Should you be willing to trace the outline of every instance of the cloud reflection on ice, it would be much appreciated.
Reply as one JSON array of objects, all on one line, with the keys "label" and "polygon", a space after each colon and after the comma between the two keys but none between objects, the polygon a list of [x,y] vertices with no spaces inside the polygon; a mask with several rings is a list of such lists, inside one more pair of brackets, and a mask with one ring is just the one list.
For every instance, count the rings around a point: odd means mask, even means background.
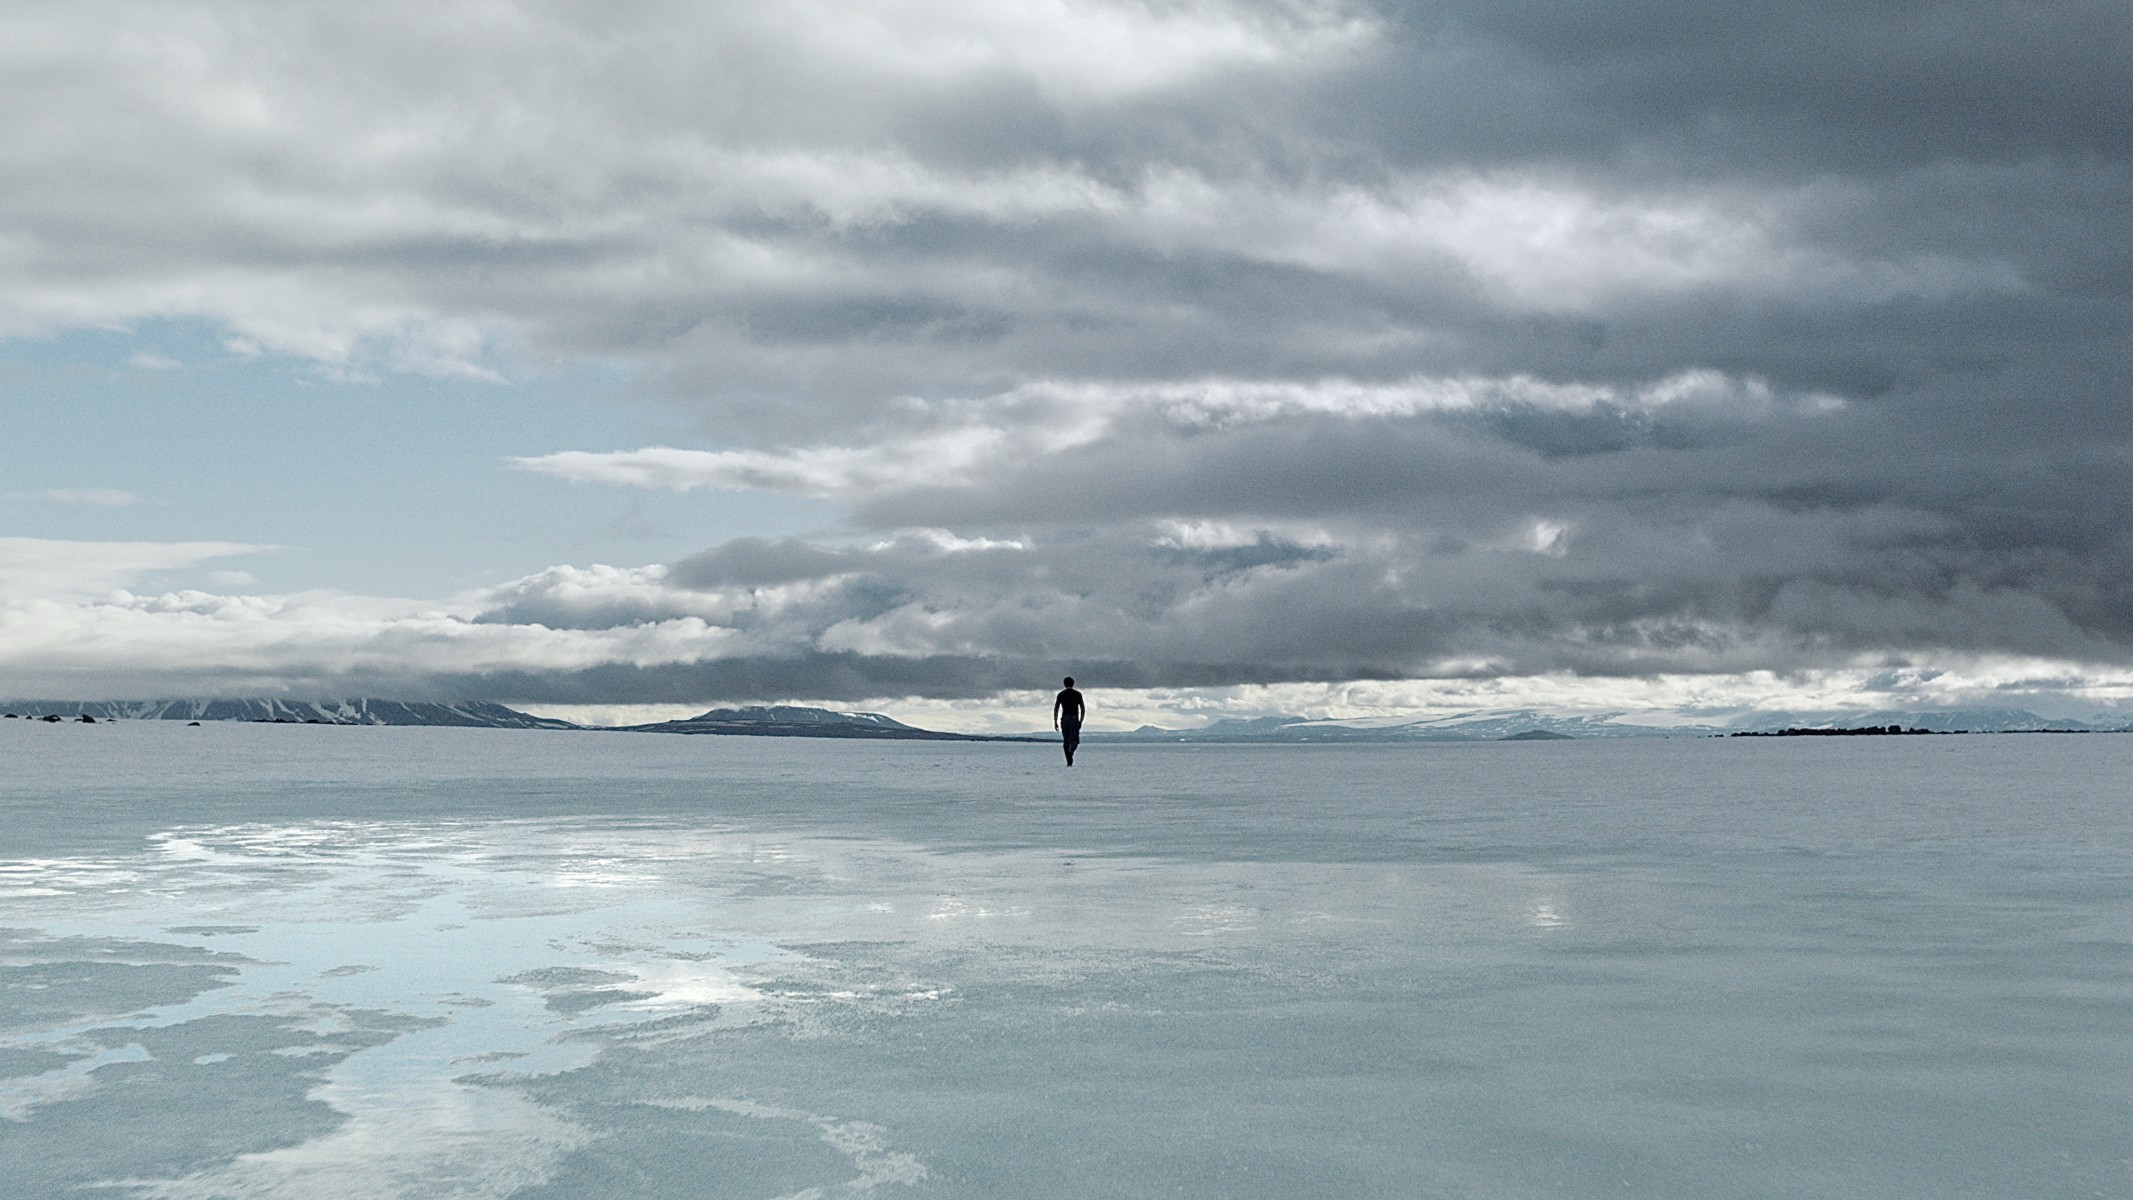
[{"label": "cloud reflection on ice", "polygon": [[[553,821],[240,825],[165,831],[137,856],[15,865],[13,902],[37,927],[9,945],[9,962],[73,955],[84,940],[208,956],[221,973],[181,997],[125,1015],[93,1011],[13,1033],[10,1046],[42,1045],[74,1057],[56,1070],[0,1082],[0,1112],[19,1122],[54,1104],[98,1106],[105,1066],[150,1058],[136,1042],[112,1046],[113,1030],[190,1029],[216,1017],[266,1018],[309,1039],[271,1051],[309,1076],[309,1096],[338,1114],[331,1128],[164,1175],[89,1180],[155,1200],[318,1195],[501,1197],[546,1179],[563,1157],[604,1135],[584,1117],[535,1101],[511,1083],[584,1069],[607,1048],[697,1037],[745,1026],[787,1027],[802,1037],[811,1023],[955,1000],[955,982],[923,973],[956,947],[990,945],[1027,967],[1031,947],[1168,954],[1276,924],[1307,931],[1326,922],[1385,922],[1367,886],[1343,914],[1305,909],[1283,893],[1284,868],[1083,859],[1071,869],[1047,853],[939,856],[902,844],[829,838],[776,839],[673,823]],[[923,1180],[925,1164],[888,1146],[886,1129],[739,1097],[648,1097],[644,1104],[804,1124],[850,1160],[857,1175],[821,1184],[849,1191]],[[905,947],[903,969],[851,978],[838,946]],[[1419,913],[1414,879],[1399,884],[1409,916],[1436,922],[1481,919],[1473,894]],[[193,1069],[241,1073],[262,1060],[240,1045],[187,1055]],[[383,1034],[366,1013],[397,1021]]]}]

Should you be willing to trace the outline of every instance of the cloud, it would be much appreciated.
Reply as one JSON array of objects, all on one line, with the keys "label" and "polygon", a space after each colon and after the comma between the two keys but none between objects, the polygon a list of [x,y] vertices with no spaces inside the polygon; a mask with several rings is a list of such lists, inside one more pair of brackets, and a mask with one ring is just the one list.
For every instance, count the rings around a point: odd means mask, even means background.
[{"label": "cloud", "polygon": [[[482,696],[538,706],[669,706],[791,699],[882,708],[953,728],[1022,728],[1020,697],[1070,671],[1098,692],[1108,722],[1182,724],[1231,715],[1377,716],[1512,707],[1638,712],[1715,721],[1746,711],[1998,706],[2081,715],[2133,704],[2133,662],[2099,666],[2093,653],[2017,655],[1965,647],[1948,635],[1966,609],[2014,603],[2010,598],[1953,594],[1914,624],[1844,643],[1825,613],[1797,630],[1715,610],[1698,619],[1602,619],[1592,597],[1572,594],[1556,608],[1432,608],[1437,588],[1491,584],[1508,596],[1547,594],[1516,576],[1559,569],[1563,559],[1521,537],[1451,556],[1469,566],[1462,580],[1432,579],[1429,559],[1397,547],[1359,547],[1311,532],[1177,524],[1102,544],[976,543],[928,530],[844,549],[771,542],[738,542],[668,568],[556,568],[447,605],[329,593],[270,596],[115,592],[92,598],[0,597],[0,667],[21,694],[120,696],[203,694]],[[1930,666],[1884,649],[1905,637],[1933,648]],[[1756,665],[1776,656],[1795,664],[1780,672]]]},{"label": "cloud", "polygon": [[[1224,0],[1187,4],[914,0],[756,7],[565,2],[538,5],[80,4],[23,16],[0,51],[0,100],[29,116],[1,130],[0,323],[11,334],[190,315],[223,325],[230,353],[292,355],[339,379],[418,373],[507,381],[597,361],[683,414],[666,446],[531,445],[516,467],[585,485],[776,492],[838,501],[846,523],[813,541],[736,541],[669,564],[557,565],[481,596],[355,620],[345,599],[102,601],[43,613],[157,662],[153,638],[220,647],[243,678],[386,682],[587,705],[746,697],[979,696],[1073,664],[1131,687],[1334,686],[1345,680],[1769,679],[1927,663],[2044,662],[2106,678],[2133,649],[2133,419],[2124,403],[2133,312],[2132,151],[2117,115],[2133,85],[2124,6],[2011,2],[1733,7],[1665,0],[1585,4]],[[39,670],[91,669],[43,635]]]},{"label": "cloud", "polygon": [[792,4],[773,13],[685,4],[497,6],[455,15],[419,5],[182,5],[130,17],[119,39],[99,5],[26,19],[1,56],[15,85],[67,121],[12,124],[0,150],[12,170],[41,182],[0,210],[8,228],[37,231],[5,243],[13,286],[0,291],[0,326],[20,330],[193,314],[227,321],[238,345],[314,359],[329,366],[492,376],[500,341],[531,337],[537,351],[653,351],[691,307],[816,288],[863,294],[879,271],[840,246],[852,233],[939,216],[1004,223],[1104,209],[1115,190],[1061,157],[979,166],[896,148],[896,124],[1007,85],[1065,110],[1156,102],[1176,90],[1241,72],[1282,76],[1348,55],[1372,37],[1372,20],[1331,6],[932,3]]},{"label": "cloud", "polygon": [[[988,4],[885,0],[860,6],[494,5],[463,13],[416,5],[182,4],[127,14],[122,38],[96,2],[22,18],[0,74],[57,119],[11,123],[0,156],[25,186],[0,205],[9,286],[0,289],[0,327],[21,331],[187,314],[227,322],[236,345],[310,358],[333,370],[501,376],[564,356],[623,356],[662,371],[673,389],[728,389],[733,413],[799,394],[865,409],[896,393],[968,394],[1003,377],[1192,376],[1248,365],[1280,376],[1494,370],[1487,358],[1545,351],[1530,316],[1628,320],[1651,330],[1713,297],[1832,318],[1893,305],[2005,301],[2084,261],[2071,246],[2124,168],[2109,126],[2083,117],[2123,91],[2125,68],[2094,53],[2051,73],[2006,45],[2094,46],[2113,22],[2075,5],[1963,8],[1961,22],[1819,8],[1809,28],[1660,4],[1605,5],[1621,30],[1566,45],[1555,25],[1455,3],[1409,6],[1292,2]],[[1828,125],[1806,129],[1786,87],[1837,79],[1807,107]],[[1871,70],[1949,102],[1894,104]],[[1996,236],[2001,209],[2030,214],[2026,242]],[[1815,149],[1821,129],[1883,150]],[[1751,76],[1690,68],[1684,58],[1753,67]],[[1602,368],[1660,376],[1678,360]],[[1956,90],[1951,62],[1986,70]],[[1655,53],[1689,38],[1697,54]]]},{"label": "cloud", "polygon": [[123,507],[139,503],[140,497],[136,494],[125,490],[109,488],[70,488],[10,493],[8,498],[18,500],[29,499],[68,504],[77,504],[104,507]]},{"label": "cloud", "polygon": [[225,542],[88,542],[0,536],[0,599],[59,602],[71,598],[99,595],[136,582],[155,573],[186,569],[214,559],[272,551],[276,547]]},{"label": "cloud", "polygon": [[0,603],[0,626],[9,632],[1,659],[16,689],[53,694],[281,694],[293,689],[337,693],[435,695],[439,680],[462,681],[490,676],[561,675],[604,669],[641,670],[714,659],[733,633],[690,618],[596,631],[476,623],[436,605],[330,593],[234,597],[187,589],[150,596],[119,592],[96,600],[66,604],[43,598]]},{"label": "cloud", "polygon": [[907,397],[890,419],[862,432],[862,444],[703,452],[662,446],[629,451],[566,451],[514,459],[518,467],[575,481],[680,491],[702,488],[767,491],[815,497],[874,497],[916,488],[960,486],[1124,437],[1211,432],[1303,418],[1393,421],[1452,416],[1499,421],[1587,420],[1649,422],[1660,412],[1684,422],[1752,419],[1780,410],[1823,412],[1843,407],[1843,400],[1823,393],[1779,397],[1766,383],[1703,369],[1633,386],[1552,383],[1525,376],[1502,378],[1414,378],[1386,385],[1342,380],[1302,382],[1217,379],[1144,383],[1033,383],[982,400],[933,403]]}]

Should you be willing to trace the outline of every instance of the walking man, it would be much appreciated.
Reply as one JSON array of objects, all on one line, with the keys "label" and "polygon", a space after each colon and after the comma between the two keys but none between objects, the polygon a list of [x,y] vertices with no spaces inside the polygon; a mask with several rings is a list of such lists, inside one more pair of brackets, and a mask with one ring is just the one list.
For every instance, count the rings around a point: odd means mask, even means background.
[{"label": "walking man", "polygon": [[1083,696],[1075,687],[1075,680],[1067,676],[1064,680],[1064,689],[1056,695],[1054,707],[1054,728],[1062,733],[1066,765],[1072,766],[1080,738],[1080,729],[1085,711]]}]

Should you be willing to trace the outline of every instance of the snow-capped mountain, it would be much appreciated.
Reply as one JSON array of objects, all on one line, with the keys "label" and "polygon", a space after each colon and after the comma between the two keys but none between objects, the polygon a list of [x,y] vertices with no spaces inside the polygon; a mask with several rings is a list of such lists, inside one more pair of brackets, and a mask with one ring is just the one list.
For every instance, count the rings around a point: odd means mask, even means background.
[{"label": "snow-capped mountain", "polygon": [[799,706],[753,706],[711,710],[692,718],[625,727],[629,731],[701,734],[921,740],[1029,740],[941,732],[912,727],[878,713],[841,711]]},{"label": "snow-capped mountain", "polygon": [[101,720],[149,720],[271,722],[368,725],[570,729],[579,728],[571,722],[534,716],[497,704],[485,702],[442,703],[368,698],[316,701],[297,701],[271,698],[207,699],[194,698],[139,701],[70,701],[26,700],[0,703],[0,711],[32,717],[53,714],[71,718],[87,715]]}]

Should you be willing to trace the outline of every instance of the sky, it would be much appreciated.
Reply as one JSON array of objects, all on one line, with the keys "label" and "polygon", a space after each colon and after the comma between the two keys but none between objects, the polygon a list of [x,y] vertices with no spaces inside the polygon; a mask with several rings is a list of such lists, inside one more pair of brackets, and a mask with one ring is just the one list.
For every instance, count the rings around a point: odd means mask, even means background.
[{"label": "sky", "polygon": [[2068,716],[2133,708],[2133,12],[2116,1],[1711,4],[1706,0],[1327,2],[1312,0],[926,0],[97,3],[16,7],[0,47],[0,691],[55,700],[208,695],[490,700],[600,720],[778,700],[871,708],[954,729],[1041,726],[1055,679],[1071,672],[1090,690],[1093,724],[1174,724],[1275,712],[1346,716],[1518,706],[1693,713],[1994,705]]}]

